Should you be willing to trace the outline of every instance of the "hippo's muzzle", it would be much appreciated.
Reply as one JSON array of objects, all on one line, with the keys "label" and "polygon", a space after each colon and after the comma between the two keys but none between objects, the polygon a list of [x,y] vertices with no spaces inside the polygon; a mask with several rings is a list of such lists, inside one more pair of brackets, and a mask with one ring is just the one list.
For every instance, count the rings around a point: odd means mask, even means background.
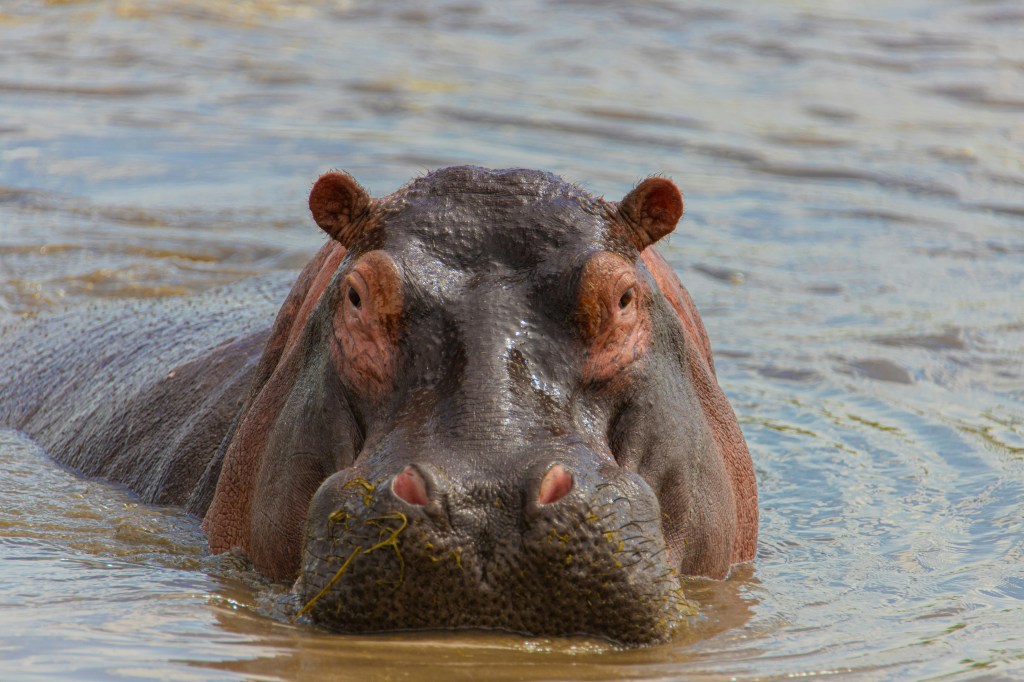
[{"label": "hippo's muzzle", "polygon": [[319,624],[344,632],[483,628],[541,635],[596,635],[630,645],[665,640],[690,611],[668,558],[655,495],[639,477],[608,464],[598,467],[579,461],[545,462],[532,465],[518,482],[450,476],[432,464],[411,464],[395,472],[367,475],[353,468],[336,473],[321,485],[310,506],[300,577],[295,589],[304,603],[302,611]]}]

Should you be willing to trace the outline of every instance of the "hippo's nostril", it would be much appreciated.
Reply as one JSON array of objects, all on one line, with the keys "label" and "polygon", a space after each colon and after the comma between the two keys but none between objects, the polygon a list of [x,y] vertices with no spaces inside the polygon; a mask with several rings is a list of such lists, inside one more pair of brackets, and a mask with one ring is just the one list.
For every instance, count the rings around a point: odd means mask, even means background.
[{"label": "hippo's nostril", "polygon": [[393,479],[392,490],[395,495],[406,502],[413,505],[424,506],[428,504],[429,500],[425,481],[422,475],[415,467],[408,465]]},{"label": "hippo's nostril", "polygon": [[542,505],[550,504],[559,500],[566,496],[572,488],[573,482],[573,476],[560,464],[555,464],[547,473],[541,481],[538,497],[538,503]]}]

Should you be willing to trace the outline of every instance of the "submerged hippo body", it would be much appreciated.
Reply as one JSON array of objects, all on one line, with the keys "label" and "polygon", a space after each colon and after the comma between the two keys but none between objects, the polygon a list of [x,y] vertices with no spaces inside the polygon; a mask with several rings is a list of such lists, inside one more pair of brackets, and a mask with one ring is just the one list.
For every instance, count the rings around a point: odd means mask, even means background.
[{"label": "submerged hippo body", "polygon": [[82,471],[126,483],[149,501],[186,505],[203,520],[213,552],[239,548],[270,578],[295,581],[304,616],[333,629],[355,632],[429,628],[496,628],[532,634],[589,634],[633,644],[668,638],[684,614],[680,575],[726,576],[731,564],[753,559],[757,533],[757,497],[752,464],[733,412],[716,382],[708,338],[689,296],[651,245],[673,229],[682,213],[682,197],[670,180],[648,178],[620,202],[605,202],[545,172],[458,167],[436,171],[383,198],[372,199],[346,174],[323,175],[309,195],[314,220],[332,237],[300,275],[274,318],[273,309],[284,293],[280,279],[264,278],[195,298],[126,307],[104,306],[32,322],[0,334],[0,422],[29,431],[61,461]]}]

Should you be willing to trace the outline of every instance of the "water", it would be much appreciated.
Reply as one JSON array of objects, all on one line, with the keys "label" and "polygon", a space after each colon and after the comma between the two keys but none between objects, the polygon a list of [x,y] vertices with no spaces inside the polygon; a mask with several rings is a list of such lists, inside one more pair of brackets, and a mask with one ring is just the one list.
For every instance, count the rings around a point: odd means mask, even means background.
[{"label": "water", "polygon": [[303,208],[312,179],[332,166],[350,170],[375,194],[387,193],[425,169],[458,163],[544,168],[615,199],[650,172],[671,175],[686,192],[687,217],[664,251],[691,289],[712,335],[720,378],[740,417],[759,474],[762,520],[759,559],[724,582],[694,581],[689,591],[703,610],[692,631],[666,646],[622,652],[598,642],[525,639],[501,635],[339,637],[280,622],[275,591],[231,557],[207,557],[197,523],[177,510],[141,506],[123,491],[73,477],[12,431],[0,431],[0,669],[3,679],[565,679],[1019,679],[1024,677],[1024,90],[1024,11],[1016,0],[798,1],[733,2],[484,2],[200,0],[6,1],[0,6],[0,322],[101,298],[179,295],[258,273],[298,268],[323,239]]}]

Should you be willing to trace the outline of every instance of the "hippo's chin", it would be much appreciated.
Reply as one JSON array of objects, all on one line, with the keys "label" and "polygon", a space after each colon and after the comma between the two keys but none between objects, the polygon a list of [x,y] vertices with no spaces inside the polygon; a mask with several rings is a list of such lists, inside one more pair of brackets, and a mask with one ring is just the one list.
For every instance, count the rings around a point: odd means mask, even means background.
[{"label": "hippo's chin", "polygon": [[418,507],[403,504],[381,486],[343,472],[328,480],[314,498],[309,519],[327,519],[309,522],[300,577],[294,587],[303,605],[301,613],[317,624],[336,631],[354,633],[408,630],[495,629],[536,636],[584,635],[630,646],[666,641],[693,610],[683,596],[679,578],[669,564],[653,493],[637,497],[637,487],[647,487],[629,475],[594,488],[580,481],[567,498],[533,513],[507,498],[479,493],[459,499],[459,513],[454,515],[434,504]]}]

